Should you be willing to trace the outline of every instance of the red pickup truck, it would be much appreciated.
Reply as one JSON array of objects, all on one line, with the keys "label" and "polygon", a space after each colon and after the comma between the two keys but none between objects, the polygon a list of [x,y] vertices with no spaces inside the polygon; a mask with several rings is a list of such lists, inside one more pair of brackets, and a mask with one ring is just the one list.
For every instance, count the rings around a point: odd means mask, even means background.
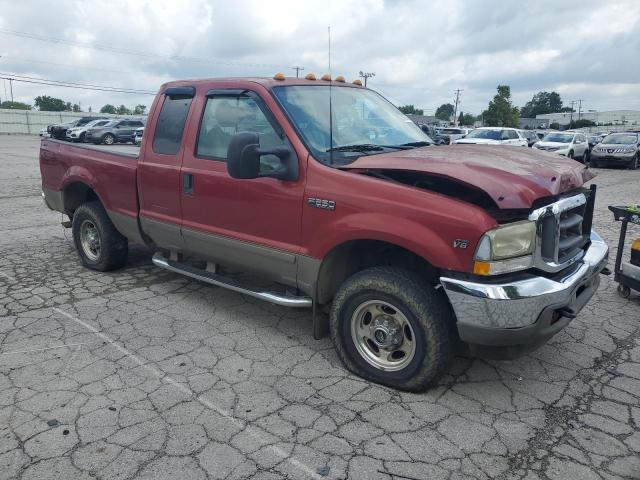
[{"label": "red pickup truck", "polygon": [[[466,346],[472,353],[502,358],[515,356],[539,346],[569,323],[596,291],[608,256],[608,246],[591,229],[596,189],[582,187],[592,176],[589,170],[573,160],[520,147],[471,145],[433,146],[430,138],[378,93],[341,79],[286,79],[279,75],[273,78],[223,79],[171,82],[162,86],[151,108],[139,155],[43,139],[40,154],[43,194],[47,207],[68,214],[80,260],[89,268],[104,271],[125,266],[129,242],[145,245],[154,251],[153,261],[156,266],[281,305],[314,308],[313,327],[316,338],[329,332],[341,359],[350,370],[365,378],[401,389],[419,391],[429,387],[444,370],[454,350]],[[232,268],[269,279],[273,289],[262,289],[236,280]]]}]

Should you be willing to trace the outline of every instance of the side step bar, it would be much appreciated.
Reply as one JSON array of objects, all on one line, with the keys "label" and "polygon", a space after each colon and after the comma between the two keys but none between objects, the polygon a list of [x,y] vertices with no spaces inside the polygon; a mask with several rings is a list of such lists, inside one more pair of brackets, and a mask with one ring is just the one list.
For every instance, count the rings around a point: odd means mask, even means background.
[{"label": "side step bar", "polygon": [[287,307],[302,308],[311,307],[313,303],[311,298],[306,296],[296,296],[252,289],[242,285],[235,280],[198,268],[168,259],[158,252],[153,255],[152,262],[158,267],[193,278],[200,281],[226,288],[230,290],[256,298],[267,301],[274,304]]}]

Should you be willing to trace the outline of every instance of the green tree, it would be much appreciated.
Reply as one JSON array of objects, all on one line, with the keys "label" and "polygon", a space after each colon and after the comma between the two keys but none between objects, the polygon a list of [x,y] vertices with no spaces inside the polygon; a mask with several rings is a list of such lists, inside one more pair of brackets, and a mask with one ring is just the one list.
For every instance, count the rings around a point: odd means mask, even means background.
[{"label": "green tree", "polygon": [[549,125],[549,127],[550,129],[555,130],[559,130],[560,128],[560,127],[559,123],[555,122],[554,122]]},{"label": "green tree", "polygon": [[447,104],[443,104],[439,107],[437,109],[435,113],[436,118],[437,118],[444,121],[449,121],[454,112],[454,107],[452,104],[448,103]]},{"label": "green tree", "polygon": [[81,112],[81,109],[79,105],[77,104],[73,104],[72,109],[73,112]]},{"label": "green tree", "polygon": [[116,109],[116,113],[120,115],[130,115],[131,113],[131,112],[125,105],[121,105]]},{"label": "green tree", "polygon": [[145,114],[146,109],[146,105],[140,104],[139,104],[135,106],[133,112],[134,115],[141,115]]},{"label": "green tree", "polygon": [[5,109],[27,110],[31,110],[32,109],[31,105],[26,104],[21,102],[4,101],[0,103],[0,108]]},{"label": "green tree", "polygon": [[596,126],[595,122],[592,121],[588,119],[582,119],[578,120],[574,120],[569,123],[568,128],[571,129],[589,127]]},{"label": "green tree", "polygon": [[457,124],[459,125],[463,125],[464,115],[462,111],[461,110],[459,116],[458,114]]},{"label": "green tree", "polygon": [[542,91],[535,94],[531,100],[525,104],[525,106],[521,108],[520,113],[521,117],[526,118],[535,118],[536,115],[560,112],[563,110],[563,103],[559,94],[554,91],[550,92]]},{"label": "green tree", "polygon": [[109,104],[105,104],[100,110],[100,113],[116,114],[116,109],[113,105]]},{"label": "green tree", "polygon": [[510,87],[506,85],[499,85],[497,88],[497,93],[489,104],[488,108],[483,112],[484,124],[488,126],[509,127],[517,128],[519,125],[519,119],[520,117],[518,108],[513,106],[511,100]]},{"label": "green tree", "polygon": [[35,106],[41,111],[67,111],[71,109],[71,107],[69,103],[57,98],[51,97],[46,95],[42,95],[35,98]]},{"label": "green tree", "polygon": [[473,126],[476,120],[475,116],[471,114],[464,114],[460,123],[460,125],[467,126]]}]

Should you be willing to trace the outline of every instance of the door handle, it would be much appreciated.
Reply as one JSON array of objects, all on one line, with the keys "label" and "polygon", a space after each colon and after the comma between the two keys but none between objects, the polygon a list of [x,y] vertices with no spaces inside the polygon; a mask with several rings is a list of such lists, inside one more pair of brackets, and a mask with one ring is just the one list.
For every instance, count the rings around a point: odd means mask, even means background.
[{"label": "door handle", "polygon": [[194,189],[194,181],[193,174],[189,173],[183,173],[182,176],[182,189],[184,194],[187,195],[193,195]]}]

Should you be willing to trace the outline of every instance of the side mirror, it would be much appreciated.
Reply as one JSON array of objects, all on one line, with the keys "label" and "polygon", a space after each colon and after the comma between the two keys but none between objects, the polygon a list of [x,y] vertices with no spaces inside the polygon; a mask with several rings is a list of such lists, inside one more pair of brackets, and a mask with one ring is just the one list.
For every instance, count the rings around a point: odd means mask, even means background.
[{"label": "side mirror", "polygon": [[[297,159],[290,148],[286,146],[275,147],[268,149],[261,149],[259,143],[259,137],[257,133],[247,132],[241,132],[232,137],[227,150],[227,171],[232,178],[239,179],[253,179],[263,177],[271,177],[289,181],[298,179],[298,164]],[[276,168],[272,169],[267,172],[261,172],[261,163],[260,158],[267,155],[272,155],[278,158],[280,165]]]}]

